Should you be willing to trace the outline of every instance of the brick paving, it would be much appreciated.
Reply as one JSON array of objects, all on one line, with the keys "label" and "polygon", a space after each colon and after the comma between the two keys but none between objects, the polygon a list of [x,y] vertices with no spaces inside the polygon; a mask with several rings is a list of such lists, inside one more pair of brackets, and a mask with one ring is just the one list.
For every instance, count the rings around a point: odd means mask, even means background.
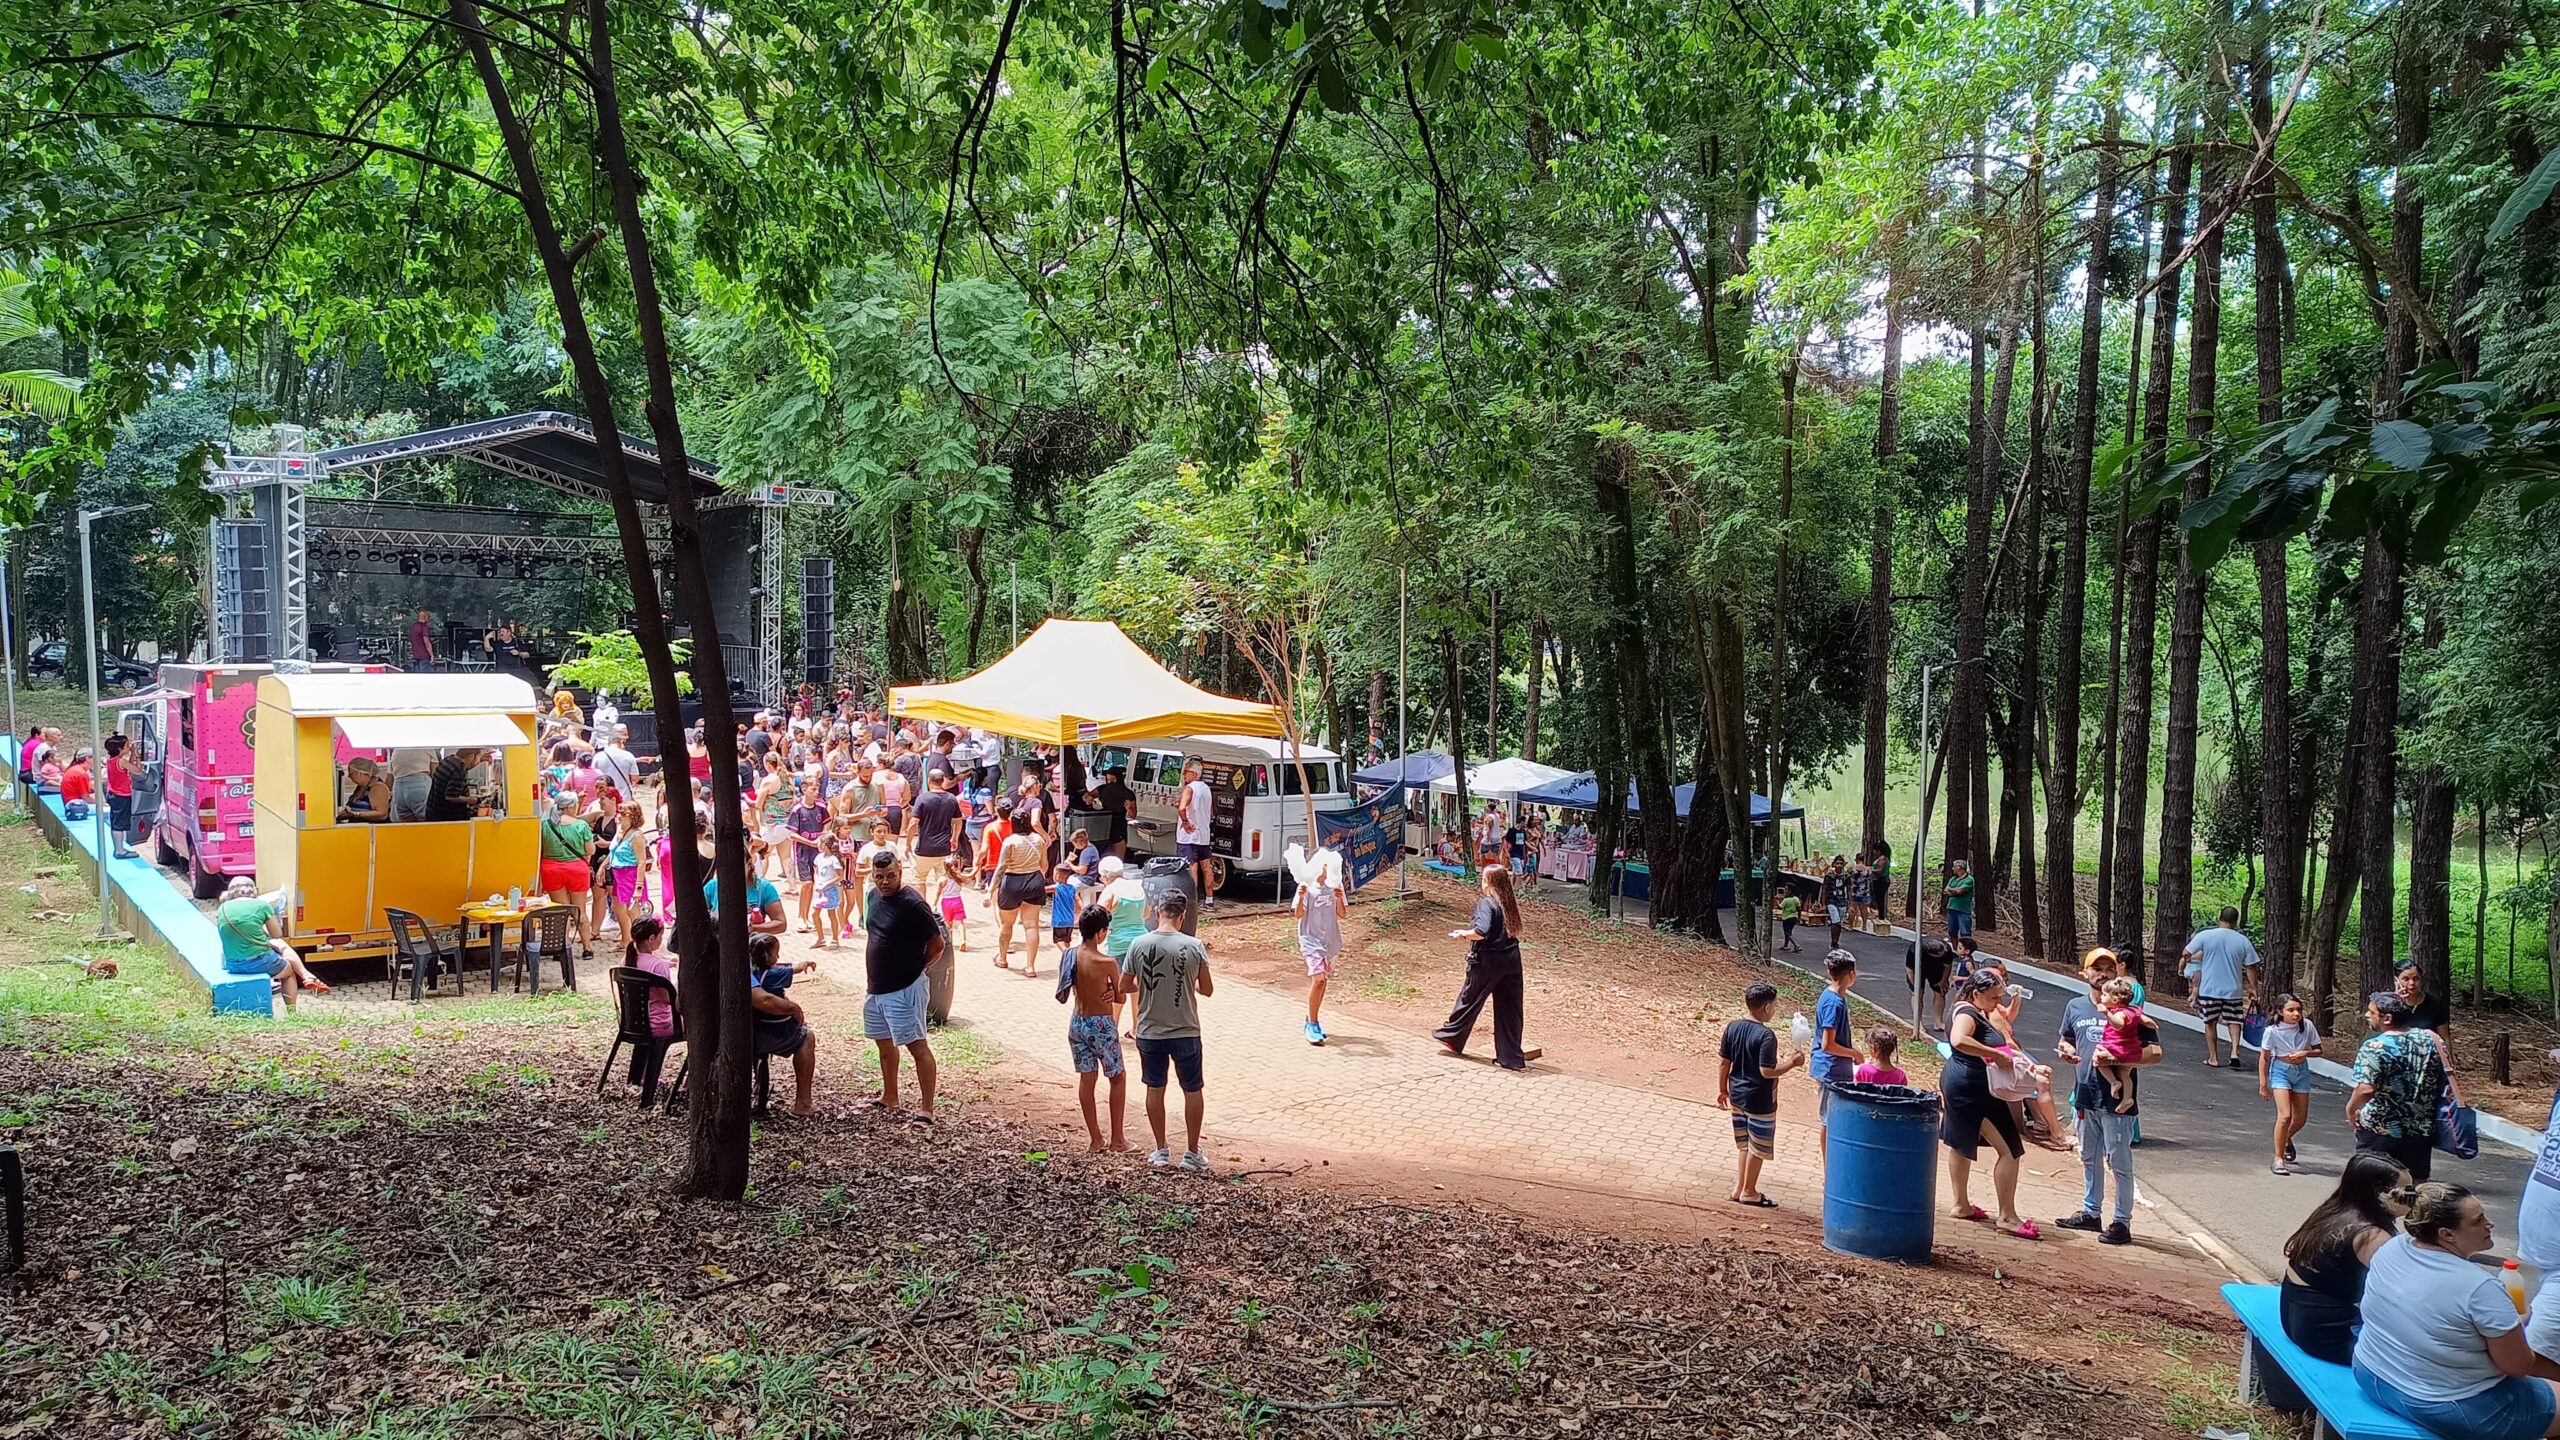
[{"label": "brick paving", "polygon": [[[1675,1204],[1720,1207],[1734,1180],[1730,1115],[1710,1105],[1572,1073],[1540,1061],[1521,1074],[1444,1055],[1427,1033],[1329,1014],[1329,1041],[1318,1049],[1302,1039],[1303,991],[1219,978],[1217,992],[1201,1001],[1207,1081],[1206,1148],[1217,1162],[1244,1148],[1306,1149],[1458,1170]],[[1068,1084],[1074,1079],[1065,1039],[1067,1009],[1054,1001],[1056,950],[1044,936],[1038,978],[1021,976],[1019,936],[1010,973],[992,968],[996,921],[982,898],[971,892],[965,936],[970,949],[957,957],[952,1026],[986,1040],[1027,1072]],[[1763,1189],[1798,1216],[1818,1212],[1821,1181],[1811,1082],[1799,1072],[1783,1079],[1778,1153],[1763,1172]],[[841,1057],[859,1045],[859,951],[809,952],[809,936],[796,932],[785,939],[791,953],[823,956],[825,985],[794,988]],[[2078,1157],[2029,1147],[2020,1186],[2021,1212],[2042,1223],[2077,1207]],[[1132,1143],[1144,1148],[1146,1130],[1133,1050],[1127,1051],[1132,1076],[1127,1123]],[[2211,1270],[2190,1248],[2148,1238],[2145,1250]],[[2014,1244],[1985,1230],[1941,1224],[1940,1239]],[[1207,927],[1213,976],[1218,974],[1219,926]],[[1490,1023],[1480,1028],[1472,1049],[1490,1056]],[[1977,1202],[1991,1201],[1987,1169],[1976,1182]]]}]

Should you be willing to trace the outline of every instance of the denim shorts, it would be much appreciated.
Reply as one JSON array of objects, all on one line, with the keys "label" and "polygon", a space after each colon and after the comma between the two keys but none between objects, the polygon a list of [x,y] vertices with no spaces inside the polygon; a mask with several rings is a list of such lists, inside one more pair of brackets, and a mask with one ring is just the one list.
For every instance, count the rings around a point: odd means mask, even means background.
[{"label": "denim shorts", "polygon": [[2378,1405],[2441,1435],[2462,1437],[2466,1440],[2537,1440],[2547,1432],[2555,1416],[2555,1397],[2550,1383],[2532,1377],[2508,1377],[2486,1390],[2456,1402],[2432,1401],[2409,1396],[2358,1363],[2352,1368],[2362,1390]]},{"label": "denim shorts", "polygon": [[1181,1089],[1185,1094],[1198,1093],[1203,1089],[1203,1055],[1200,1036],[1186,1036],[1169,1039],[1151,1039],[1140,1037],[1136,1042],[1141,1062],[1142,1082],[1150,1089],[1162,1089],[1166,1083],[1169,1064]]},{"label": "denim shorts", "polygon": [[866,1037],[873,1040],[888,1040],[899,1046],[912,1045],[925,1039],[930,978],[920,975],[917,980],[901,990],[867,995],[864,1002],[864,1024]]},{"label": "denim shorts", "polygon": [[234,975],[263,975],[271,979],[283,973],[286,967],[286,960],[273,946],[246,957],[225,957],[223,961],[224,972]]},{"label": "denim shorts", "polygon": [[2270,1059],[2268,1067],[2268,1082],[2271,1090],[2309,1093],[2312,1089],[2312,1076],[2307,1062],[2288,1062]]}]

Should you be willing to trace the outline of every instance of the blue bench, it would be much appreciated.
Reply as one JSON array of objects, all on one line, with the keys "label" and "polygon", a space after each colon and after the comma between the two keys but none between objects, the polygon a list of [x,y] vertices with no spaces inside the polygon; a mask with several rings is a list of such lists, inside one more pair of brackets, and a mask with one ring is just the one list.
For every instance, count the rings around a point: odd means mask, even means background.
[{"label": "blue bench", "polygon": [[2350,1368],[2312,1357],[2284,1334],[2280,1321],[2279,1286],[2230,1283],[2220,1287],[2223,1298],[2248,1331],[2239,1372],[2238,1392],[2243,1402],[2266,1403],[2278,1409],[2308,1408],[2314,1416],[2311,1440],[2443,1440],[2434,1433],[2376,1404],[2363,1393]]},{"label": "blue bench", "polygon": [[[158,944],[178,975],[206,995],[214,1012],[272,1016],[271,982],[262,975],[235,976],[223,968],[220,937],[211,919],[144,857],[99,857],[96,824],[88,819],[73,822],[65,817],[61,798],[55,794],[35,796],[20,787],[19,798],[35,806],[49,844],[74,850],[93,867],[104,863],[120,920],[134,928],[138,939]],[[15,743],[0,744],[0,761],[9,766],[5,783],[15,787]]]},{"label": "blue bench", "polygon": [[1424,869],[1454,878],[1463,879],[1476,879],[1474,872],[1462,866],[1440,862],[1435,860],[1425,860]]}]

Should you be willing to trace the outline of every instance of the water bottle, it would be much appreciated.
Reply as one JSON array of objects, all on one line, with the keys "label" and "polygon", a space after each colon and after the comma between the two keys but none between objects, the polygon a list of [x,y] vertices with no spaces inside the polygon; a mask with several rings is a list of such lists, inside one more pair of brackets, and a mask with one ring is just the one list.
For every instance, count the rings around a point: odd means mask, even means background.
[{"label": "water bottle", "polygon": [[2035,991],[2022,985],[2011,983],[2006,990],[2006,994],[2014,1000],[2023,1001],[2033,1000]]},{"label": "water bottle", "polygon": [[523,891],[520,886],[510,886],[506,899],[508,909],[513,910],[522,909]]},{"label": "water bottle", "polygon": [[2529,1306],[2518,1260],[2509,1259],[2502,1262],[2502,1278],[2504,1289],[2520,1315],[2527,1313]]}]

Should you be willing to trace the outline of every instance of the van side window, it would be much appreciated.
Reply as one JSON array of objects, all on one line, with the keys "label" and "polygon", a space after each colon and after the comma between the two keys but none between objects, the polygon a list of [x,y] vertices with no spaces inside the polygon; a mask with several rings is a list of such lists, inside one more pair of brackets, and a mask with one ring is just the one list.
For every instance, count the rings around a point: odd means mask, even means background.
[{"label": "van side window", "polygon": [[178,722],[181,744],[191,752],[195,749],[193,702],[191,698],[180,700],[177,707],[178,713]]},{"label": "van side window", "polygon": [[1129,777],[1131,784],[1135,785],[1154,784],[1156,761],[1154,752],[1140,751],[1135,754]]}]

